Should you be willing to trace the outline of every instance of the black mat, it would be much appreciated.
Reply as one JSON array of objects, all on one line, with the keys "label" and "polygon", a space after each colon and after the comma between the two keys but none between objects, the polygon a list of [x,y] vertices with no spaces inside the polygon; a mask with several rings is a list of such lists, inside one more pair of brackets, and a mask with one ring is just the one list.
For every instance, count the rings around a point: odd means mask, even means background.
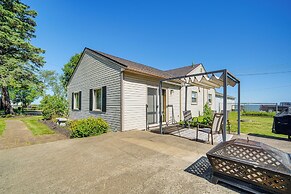
[{"label": "black mat", "polygon": [[212,170],[211,165],[208,160],[207,157],[203,156],[200,158],[192,164],[186,169],[185,168],[185,172],[191,173],[192,174],[203,178],[209,181],[210,181],[212,174]]},{"label": "black mat", "polygon": [[[205,179],[211,183],[212,173],[212,168],[210,163],[207,157],[203,156],[200,158],[184,170],[184,171],[194,175]],[[231,190],[241,194],[245,194],[249,193],[249,192],[233,186],[234,185],[227,184],[223,182],[219,182],[218,184]]]}]

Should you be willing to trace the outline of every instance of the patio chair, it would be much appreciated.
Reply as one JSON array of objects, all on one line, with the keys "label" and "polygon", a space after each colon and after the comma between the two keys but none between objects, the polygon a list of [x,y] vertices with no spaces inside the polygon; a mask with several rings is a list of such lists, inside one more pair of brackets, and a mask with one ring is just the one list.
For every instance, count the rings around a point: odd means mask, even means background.
[{"label": "patio chair", "polygon": [[[209,142],[209,137],[211,134],[211,143],[213,146],[213,135],[219,133],[222,127],[223,115],[222,113],[215,113],[213,119],[212,125],[210,126],[205,125],[198,123],[196,133],[196,141],[198,140],[198,136],[199,132],[207,133],[208,135],[208,140]],[[204,128],[199,128],[202,127]]]},{"label": "patio chair", "polygon": [[[185,127],[188,123],[188,127],[190,130],[190,125],[192,120],[194,120],[192,119],[196,117],[192,117],[192,114],[190,110],[185,110],[187,111],[183,111],[184,120],[185,124]],[[197,121],[198,123],[198,118]]]}]

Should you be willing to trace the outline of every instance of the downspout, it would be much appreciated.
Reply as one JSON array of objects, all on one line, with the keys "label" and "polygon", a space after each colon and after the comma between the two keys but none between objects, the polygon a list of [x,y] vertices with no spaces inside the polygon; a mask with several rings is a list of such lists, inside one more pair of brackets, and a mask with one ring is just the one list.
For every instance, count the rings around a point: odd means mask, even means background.
[{"label": "downspout", "polygon": [[162,111],[161,107],[162,99],[161,101],[162,91],[162,81],[160,81],[159,86],[159,123],[160,133],[163,134],[162,125]]},{"label": "downspout", "polygon": [[181,97],[182,91],[181,92],[182,88],[180,85],[180,91],[179,89],[180,95],[179,94],[180,102],[180,107],[179,105],[180,111],[180,121],[183,119],[181,118],[182,116],[182,106],[181,108],[182,104],[182,95]]},{"label": "downspout", "polygon": [[123,108],[124,104],[124,81],[123,83],[124,79],[124,71],[122,70],[120,74],[120,124],[121,128],[120,131],[124,131],[124,106]]}]

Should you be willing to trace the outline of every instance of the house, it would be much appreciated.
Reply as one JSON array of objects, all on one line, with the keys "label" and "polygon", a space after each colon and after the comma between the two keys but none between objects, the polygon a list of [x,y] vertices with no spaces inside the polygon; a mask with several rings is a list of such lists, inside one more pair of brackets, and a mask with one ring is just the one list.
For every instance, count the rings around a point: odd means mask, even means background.
[{"label": "house", "polygon": [[[159,108],[158,95],[158,86],[161,79],[169,78],[174,76],[187,75],[203,72],[205,72],[205,68],[202,64],[198,64],[165,71],[114,56],[87,48],[85,48],[70,80],[67,87],[68,95],[68,99],[70,104],[69,119],[79,119],[91,116],[104,118],[109,124],[112,130],[116,130],[124,131],[136,129],[140,130],[145,129],[148,125],[153,126],[158,124],[158,112]],[[162,99],[161,108],[163,117],[162,118],[163,122],[171,123],[183,120],[183,116],[182,112],[186,109],[191,110],[193,116],[203,115],[203,107],[205,103],[209,104],[212,110],[216,111],[216,94],[214,89],[206,89],[198,87],[191,87],[187,88],[187,98],[185,95],[186,87],[174,82],[164,82],[162,90]],[[187,108],[185,108],[185,100],[187,99]]]},{"label": "house", "polygon": [[[215,100],[216,100],[215,104],[216,108],[214,109],[218,112],[221,112],[223,109],[223,94],[218,92],[216,92],[215,95]],[[236,109],[235,107],[236,107],[235,97],[231,96],[227,96],[227,109],[228,111],[232,111]]]}]

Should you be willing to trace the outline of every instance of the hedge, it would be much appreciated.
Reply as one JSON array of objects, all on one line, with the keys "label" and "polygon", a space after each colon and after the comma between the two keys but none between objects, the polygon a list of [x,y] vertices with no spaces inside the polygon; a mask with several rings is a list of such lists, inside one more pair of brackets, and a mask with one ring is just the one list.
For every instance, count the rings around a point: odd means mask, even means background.
[{"label": "hedge", "polygon": [[243,114],[241,115],[246,116],[260,116],[271,117],[275,116],[276,113],[274,112],[265,112],[261,111],[263,112],[249,111],[245,111],[241,113]]},{"label": "hedge", "polygon": [[93,136],[99,135],[107,132],[109,128],[109,126],[107,122],[101,118],[98,118],[90,117],[86,119],[75,120],[70,122],[69,123],[68,127],[71,132],[70,138],[80,138],[84,137]]}]

